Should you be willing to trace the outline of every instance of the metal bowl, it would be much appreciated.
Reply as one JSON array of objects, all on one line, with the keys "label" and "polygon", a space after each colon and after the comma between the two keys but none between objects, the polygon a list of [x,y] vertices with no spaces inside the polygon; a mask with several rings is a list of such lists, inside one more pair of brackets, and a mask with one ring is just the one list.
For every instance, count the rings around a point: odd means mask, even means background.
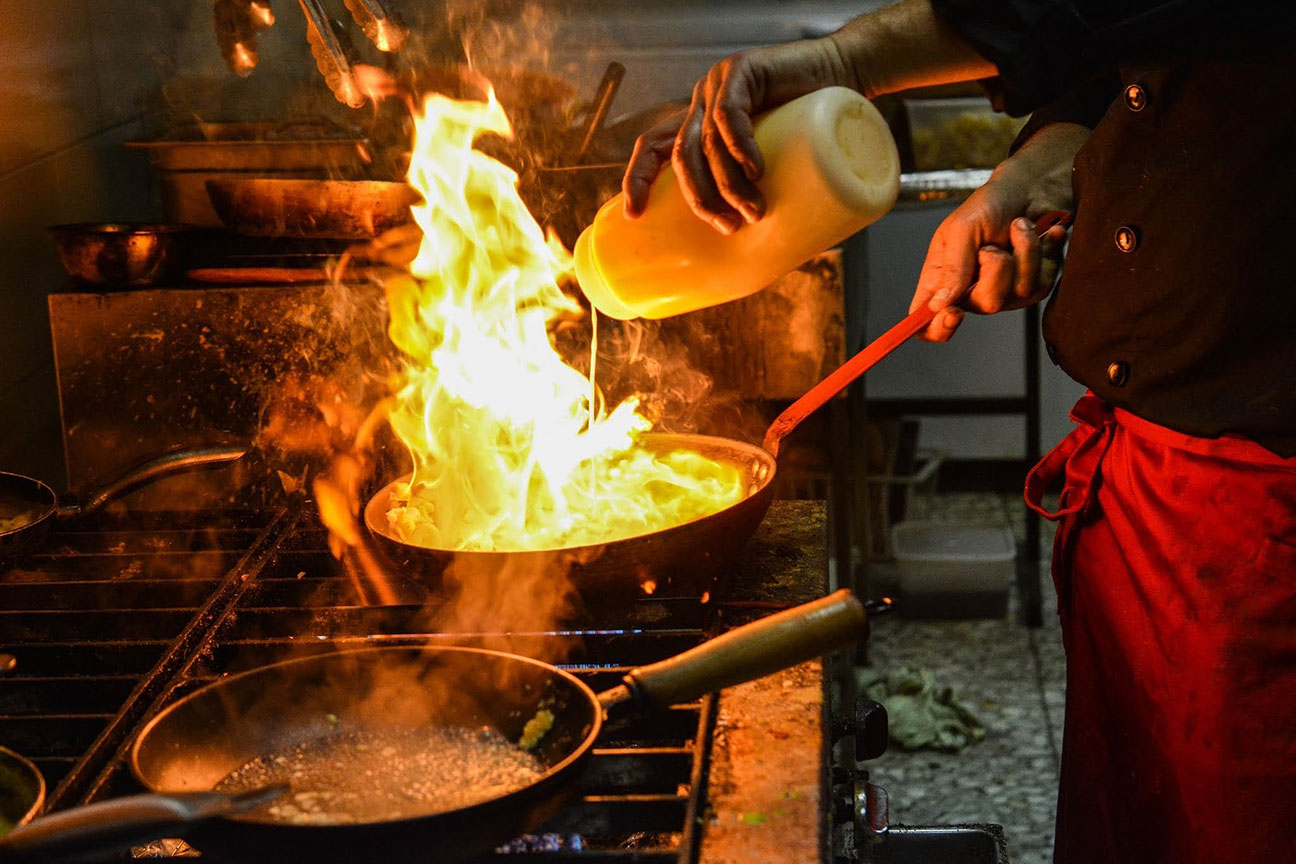
[{"label": "metal bowl", "polygon": [[80,223],[51,226],[49,230],[54,238],[60,259],[67,273],[77,279],[95,285],[116,287],[157,285],[174,281],[184,272],[192,226],[171,224],[133,223]]}]

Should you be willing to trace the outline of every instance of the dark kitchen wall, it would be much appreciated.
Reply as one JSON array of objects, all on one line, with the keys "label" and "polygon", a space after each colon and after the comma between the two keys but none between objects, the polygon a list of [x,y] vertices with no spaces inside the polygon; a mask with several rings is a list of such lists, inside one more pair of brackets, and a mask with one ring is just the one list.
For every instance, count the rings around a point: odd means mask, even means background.
[{"label": "dark kitchen wall", "polygon": [[0,48],[0,253],[0,469],[35,474],[62,487],[61,434],[46,301],[48,293],[69,287],[46,229],[53,224],[86,221],[149,220],[159,216],[146,155],[122,143],[151,135],[178,122],[195,119],[257,119],[311,111],[328,96],[319,94],[296,3],[277,2],[278,23],[260,37],[262,63],[249,79],[236,79],[226,71],[213,35],[209,0],[4,0],[5,33]]}]

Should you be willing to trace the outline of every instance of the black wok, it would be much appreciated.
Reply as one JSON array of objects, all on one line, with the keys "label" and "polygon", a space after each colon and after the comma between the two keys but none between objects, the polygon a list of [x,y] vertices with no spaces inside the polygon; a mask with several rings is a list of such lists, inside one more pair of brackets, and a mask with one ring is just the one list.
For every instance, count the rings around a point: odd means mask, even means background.
[{"label": "black wok", "polygon": [[123,495],[159,479],[204,468],[218,467],[239,460],[245,453],[244,448],[211,448],[173,452],[147,462],[131,470],[103,488],[87,495],[83,502],[61,501],[51,486],[37,479],[14,473],[0,472],[0,520],[21,516],[27,521],[7,531],[0,531],[0,569],[15,566],[42,545],[55,521],[95,512]]},{"label": "black wok", "polygon": [[644,583],[652,581],[655,593],[700,595],[703,591],[725,589],[714,580],[727,574],[768,510],[772,499],[776,459],[769,451],[744,442],[711,436],[678,434],[648,434],[640,439],[644,447],[663,452],[685,449],[739,469],[747,496],[724,510],[661,530],[600,544],[552,549],[505,552],[438,549],[406,543],[395,536],[386,520],[391,497],[398,483],[409,480],[408,476],[382,487],[367,503],[364,513],[365,526],[382,556],[399,572],[435,588],[444,570],[453,562],[461,574],[491,574],[508,565],[539,573],[539,568],[553,568],[553,572],[570,573],[587,605],[618,606],[644,595]]},{"label": "black wok", "polygon": [[382,555],[403,573],[434,587],[449,564],[490,572],[517,560],[569,572],[584,599],[613,607],[644,595],[643,583],[654,582],[654,591],[669,595],[673,586],[684,586],[685,594],[726,588],[714,581],[727,575],[764,517],[772,501],[779,448],[785,435],[880,359],[931,321],[932,313],[924,308],[904,320],[819,383],[776,418],[767,430],[762,446],[714,436],[652,433],[641,437],[642,446],[656,451],[689,450],[739,470],[746,497],[724,509],[665,529],[593,545],[538,551],[463,551],[416,546],[399,539],[388,525],[387,514],[396,486],[409,480],[408,475],[384,486],[368,501],[364,513],[365,525]]},{"label": "black wok", "polygon": [[[141,783],[156,793],[101,803],[44,817],[0,840],[0,860],[52,862],[76,855],[182,834],[209,859],[226,862],[313,860],[335,862],[462,861],[543,825],[570,794],[606,718],[622,711],[646,711],[696,699],[713,690],[758,677],[852,644],[867,635],[865,609],[849,591],[844,591],[741,627],[676,657],[630,672],[619,685],[598,695],[572,674],[532,659],[483,649],[444,647],[384,647],[338,652],[278,663],[219,680],[174,702],[146,724],[131,750],[131,768]],[[354,824],[308,825],[280,823],[261,815],[236,812],[246,804],[209,791],[223,778],[253,759],[341,732],[489,726],[514,742],[541,707],[552,711],[555,722],[533,751],[547,769],[539,779],[515,791],[467,807],[412,817]]]}]

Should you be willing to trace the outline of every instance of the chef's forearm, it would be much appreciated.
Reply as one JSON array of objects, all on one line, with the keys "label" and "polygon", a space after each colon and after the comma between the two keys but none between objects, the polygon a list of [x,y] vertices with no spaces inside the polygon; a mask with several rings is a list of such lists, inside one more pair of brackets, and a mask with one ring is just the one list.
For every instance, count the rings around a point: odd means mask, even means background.
[{"label": "chef's forearm", "polygon": [[853,20],[827,38],[840,60],[849,84],[869,98],[914,87],[976,80],[997,75],[996,67],[977,53],[975,49],[937,16],[928,0],[903,0],[896,4]]}]

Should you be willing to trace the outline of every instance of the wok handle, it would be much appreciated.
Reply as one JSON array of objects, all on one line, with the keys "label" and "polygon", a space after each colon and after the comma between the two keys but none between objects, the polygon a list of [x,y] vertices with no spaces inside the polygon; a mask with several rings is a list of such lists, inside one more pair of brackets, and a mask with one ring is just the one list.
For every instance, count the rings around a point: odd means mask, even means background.
[{"label": "wok handle", "polygon": [[[807,417],[820,408],[860,376],[910,338],[923,330],[931,323],[938,311],[924,306],[913,311],[812,388],[776,417],[767,430],[763,442],[763,449],[777,457],[781,441]],[[1048,212],[1035,221],[1037,235],[1041,238],[1053,227],[1069,225],[1072,217],[1070,213],[1058,210]]]},{"label": "wok handle", "polygon": [[246,447],[214,447],[203,449],[178,451],[161,456],[134,468],[106,486],[88,494],[83,503],[60,504],[57,514],[62,519],[94,512],[128,493],[162,478],[208,468],[216,468],[240,460],[248,452]]},{"label": "wok handle", "polygon": [[777,457],[781,441],[807,417],[820,408],[861,375],[911,337],[925,328],[934,318],[937,312],[923,305],[892,327],[812,388],[776,417],[767,430],[762,445],[765,450]]},{"label": "wok handle", "polygon": [[613,60],[608,65],[600,82],[592,105],[589,112],[584,134],[577,150],[574,161],[578,164],[587,156],[595,138],[601,129],[625,74],[625,65]]},{"label": "wok handle", "polygon": [[659,708],[695,700],[713,691],[756,679],[856,643],[867,636],[867,616],[862,605],[849,589],[842,589],[826,597],[775,614],[727,632],[679,655],[632,671],[625,678],[625,686],[641,709]]},{"label": "wok handle", "polygon": [[49,814],[15,829],[0,839],[0,861],[52,864],[85,860],[93,856],[103,856],[167,837],[182,837],[198,823],[252,809],[283,793],[287,787],[274,786],[235,796],[212,792],[134,795]]}]

